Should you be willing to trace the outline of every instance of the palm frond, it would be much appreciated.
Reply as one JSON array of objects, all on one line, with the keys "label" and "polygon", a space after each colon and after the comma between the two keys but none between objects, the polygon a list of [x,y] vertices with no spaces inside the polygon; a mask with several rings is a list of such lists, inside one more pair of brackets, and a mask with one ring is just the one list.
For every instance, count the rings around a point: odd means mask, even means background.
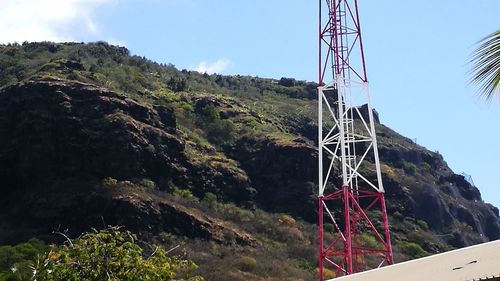
[{"label": "palm frond", "polygon": [[500,30],[497,30],[480,41],[478,43],[479,45],[475,51],[473,52],[471,61],[472,65],[471,75],[472,75],[470,82],[479,86],[479,94],[486,100],[491,100],[495,94],[500,98]]}]

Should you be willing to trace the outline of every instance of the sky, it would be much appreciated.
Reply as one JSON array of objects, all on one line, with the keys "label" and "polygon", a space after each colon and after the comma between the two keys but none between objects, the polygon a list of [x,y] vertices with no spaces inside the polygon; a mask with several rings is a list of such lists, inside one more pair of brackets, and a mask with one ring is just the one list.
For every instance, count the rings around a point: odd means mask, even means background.
[{"label": "sky", "polygon": [[[372,105],[379,112],[381,122],[432,151],[438,151],[456,173],[464,172],[470,175],[482,194],[483,200],[500,207],[500,100],[496,99],[489,103],[478,98],[477,89],[468,83],[470,65],[467,63],[477,42],[500,27],[500,0],[404,0],[358,0]],[[31,41],[67,41],[90,42],[102,40],[127,47],[132,53],[162,63],[173,63],[177,68],[213,73],[249,75],[270,78],[292,77],[300,80],[317,81],[317,0],[255,0],[251,1],[225,0],[0,0],[0,43]]]}]

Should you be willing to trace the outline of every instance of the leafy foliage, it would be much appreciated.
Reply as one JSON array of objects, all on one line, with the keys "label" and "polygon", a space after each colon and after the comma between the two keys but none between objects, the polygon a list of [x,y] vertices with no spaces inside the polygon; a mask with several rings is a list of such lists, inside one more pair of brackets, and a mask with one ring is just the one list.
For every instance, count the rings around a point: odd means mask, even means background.
[{"label": "leafy foliage", "polygon": [[400,250],[404,253],[408,255],[413,258],[419,258],[427,255],[427,253],[423,250],[421,246],[415,243],[411,242],[401,242],[399,245]]},{"label": "leafy foliage", "polygon": [[31,280],[32,272],[32,267],[36,260],[47,252],[49,248],[43,241],[33,238],[27,242],[18,244],[13,246],[7,245],[0,247],[0,281],[12,281]]},{"label": "leafy foliage", "polygon": [[415,164],[409,162],[403,161],[402,163],[402,167],[405,172],[411,175],[415,174],[417,168]]},{"label": "leafy foliage", "polygon": [[200,111],[197,117],[197,124],[202,127],[205,133],[206,138],[213,143],[218,144],[222,144],[229,143],[234,141],[236,137],[236,129],[234,123],[231,121],[226,119],[222,120],[215,106],[211,105],[205,105]]},{"label": "leafy foliage", "polygon": [[35,279],[41,281],[68,281],[87,280],[91,281],[110,280],[118,281],[146,280],[156,281],[171,280],[186,280],[195,281],[204,280],[200,277],[190,275],[196,266],[193,262],[168,256],[163,248],[157,246],[148,257],[144,258],[143,250],[137,243],[137,237],[128,231],[123,231],[116,227],[110,227],[104,230],[87,233],[73,241],[68,240],[66,244],[61,247],[52,249],[45,259],[39,262],[35,267]]},{"label": "leafy foliage", "polygon": [[500,30],[497,30],[480,41],[480,44],[473,54],[473,57],[471,61],[473,65],[472,70],[472,77],[471,79],[472,83],[480,85],[480,91],[482,95],[486,100],[490,100],[495,93],[500,97]]}]

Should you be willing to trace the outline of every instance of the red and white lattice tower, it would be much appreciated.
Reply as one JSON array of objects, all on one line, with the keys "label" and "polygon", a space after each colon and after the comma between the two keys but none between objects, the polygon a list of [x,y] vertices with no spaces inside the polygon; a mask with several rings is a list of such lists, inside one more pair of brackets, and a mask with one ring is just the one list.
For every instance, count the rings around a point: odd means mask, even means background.
[{"label": "red and white lattice tower", "polygon": [[319,179],[318,209],[319,229],[319,277],[321,281],[332,276],[342,276],[393,263],[392,252],[376,138],[374,116],[371,108],[359,18],[357,0],[319,0],[319,85],[318,89]]}]

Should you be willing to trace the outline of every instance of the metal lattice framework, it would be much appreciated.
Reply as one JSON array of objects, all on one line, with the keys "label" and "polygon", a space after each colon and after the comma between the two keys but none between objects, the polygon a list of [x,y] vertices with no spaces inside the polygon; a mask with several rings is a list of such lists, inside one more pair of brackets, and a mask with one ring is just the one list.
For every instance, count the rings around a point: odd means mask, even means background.
[{"label": "metal lattice framework", "polygon": [[328,275],[326,269],[338,276],[345,275],[392,263],[392,252],[376,137],[373,112],[371,108],[360,27],[357,0],[319,0],[319,85],[318,89],[319,181],[318,201],[319,237],[319,277],[321,281]]}]

